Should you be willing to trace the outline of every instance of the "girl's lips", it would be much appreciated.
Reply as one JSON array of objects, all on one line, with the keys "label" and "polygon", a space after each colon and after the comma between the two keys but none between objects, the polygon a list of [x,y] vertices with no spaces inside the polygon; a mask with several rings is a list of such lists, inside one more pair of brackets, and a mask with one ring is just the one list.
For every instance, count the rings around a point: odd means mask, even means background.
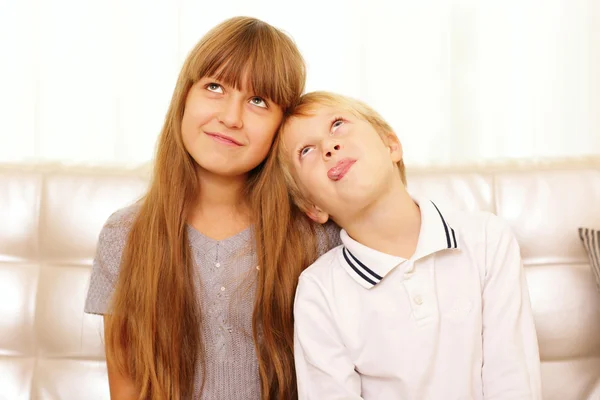
[{"label": "girl's lips", "polygon": [[347,158],[340,161],[333,167],[329,170],[327,174],[330,179],[337,181],[343,178],[357,160]]},{"label": "girl's lips", "polygon": [[214,140],[220,143],[232,146],[241,146],[243,145],[231,137],[218,133],[208,132],[204,132]]}]

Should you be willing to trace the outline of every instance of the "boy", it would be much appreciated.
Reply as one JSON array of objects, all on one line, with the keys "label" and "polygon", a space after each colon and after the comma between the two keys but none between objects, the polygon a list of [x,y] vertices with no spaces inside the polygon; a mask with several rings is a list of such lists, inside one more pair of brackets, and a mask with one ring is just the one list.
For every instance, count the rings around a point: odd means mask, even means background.
[{"label": "boy", "polygon": [[327,92],[316,92],[305,95],[290,117],[285,120],[277,145],[278,159],[291,193],[299,207],[314,221],[324,223],[331,218],[341,227],[342,245],[326,253],[301,274],[295,300],[295,351],[299,398],[324,400],[343,399],[500,399],[540,399],[540,366],[537,339],[517,241],[505,223],[490,213],[471,213],[442,209],[427,199],[411,198],[406,190],[401,145],[389,125],[374,111],[360,102]]}]

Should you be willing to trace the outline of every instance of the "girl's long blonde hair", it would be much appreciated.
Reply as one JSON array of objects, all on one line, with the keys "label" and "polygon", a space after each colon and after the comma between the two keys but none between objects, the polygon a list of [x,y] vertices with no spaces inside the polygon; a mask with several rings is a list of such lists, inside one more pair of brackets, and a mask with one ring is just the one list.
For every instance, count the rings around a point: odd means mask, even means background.
[{"label": "girl's long blonde hair", "polygon": [[[192,85],[204,76],[211,76],[237,88],[249,85],[257,96],[268,98],[288,111],[300,97],[305,85],[305,64],[297,48],[288,36],[268,24],[252,18],[238,17],[223,22],[208,33],[189,54],[180,73],[159,139],[152,180],[131,228],[123,254],[118,281],[111,301],[110,320],[106,332],[107,358],[119,371],[132,379],[142,399],[180,399],[192,397],[198,356],[204,361],[204,347],[200,336],[201,313],[198,308],[193,276],[193,257],[189,247],[186,229],[187,220],[200,190],[196,164],[184,147],[181,135],[181,124],[186,97]],[[253,316],[253,332],[258,359],[263,399],[293,399],[297,397],[293,356],[293,300],[299,272],[316,258],[316,228],[291,205],[282,172],[275,165],[274,153],[270,153],[265,161],[249,174],[247,193],[252,212],[256,250],[260,267]]]}]

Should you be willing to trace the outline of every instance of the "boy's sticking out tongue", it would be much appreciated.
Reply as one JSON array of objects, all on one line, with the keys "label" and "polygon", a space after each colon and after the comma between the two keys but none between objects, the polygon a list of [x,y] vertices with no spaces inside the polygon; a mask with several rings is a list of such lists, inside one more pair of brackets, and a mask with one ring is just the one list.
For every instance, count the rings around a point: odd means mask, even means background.
[{"label": "boy's sticking out tongue", "polygon": [[336,165],[329,170],[327,175],[331,180],[337,181],[343,178],[343,177],[356,161],[352,159],[344,159],[339,161]]}]

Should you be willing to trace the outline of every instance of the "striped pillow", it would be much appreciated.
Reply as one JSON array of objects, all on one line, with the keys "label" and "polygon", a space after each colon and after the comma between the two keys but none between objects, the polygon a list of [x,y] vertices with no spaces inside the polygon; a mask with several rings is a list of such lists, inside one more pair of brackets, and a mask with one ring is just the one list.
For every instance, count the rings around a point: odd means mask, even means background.
[{"label": "striped pillow", "polygon": [[600,288],[600,230],[596,230],[587,228],[579,228],[579,236],[583,243],[589,257],[591,267],[597,283],[599,290]]}]

